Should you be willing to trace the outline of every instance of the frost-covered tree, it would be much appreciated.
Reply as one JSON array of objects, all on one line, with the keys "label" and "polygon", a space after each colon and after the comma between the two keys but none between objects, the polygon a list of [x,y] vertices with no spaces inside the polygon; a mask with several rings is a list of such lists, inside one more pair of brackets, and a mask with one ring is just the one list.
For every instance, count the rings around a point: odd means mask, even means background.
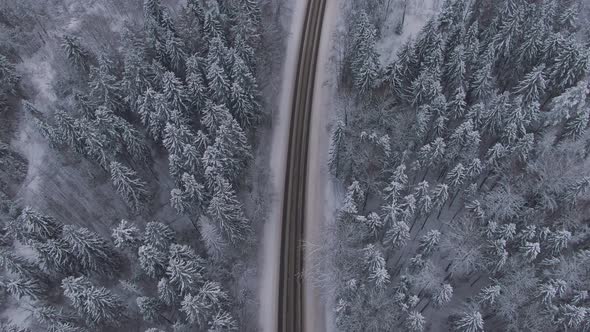
[{"label": "frost-covered tree", "polygon": [[169,281],[169,284],[176,290],[178,294],[183,295],[188,294],[195,289],[202,280],[203,263],[201,258],[196,255],[191,248],[185,245],[175,245],[170,246],[170,253],[168,265],[166,269],[166,275]]},{"label": "frost-covered tree", "polygon": [[480,312],[476,310],[469,310],[464,312],[460,313],[458,319],[454,322],[453,326],[456,331],[467,332],[473,332],[484,331],[484,322],[482,316]]},{"label": "frost-covered tree", "polygon": [[351,68],[355,87],[361,94],[370,90],[375,85],[375,81],[379,73],[379,66],[378,55],[375,49],[376,37],[376,31],[367,14],[363,12],[360,15],[354,29],[352,45],[353,50]]},{"label": "frost-covered tree", "polygon": [[408,315],[405,322],[405,327],[410,331],[415,332],[419,332],[424,331],[425,326],[426,324],[426,320],[424,317],[421,313],[416,311],[411,311]]},{"label": "frost-covered tree", "polygon": [[68,59],[73,65],[86,72],[89,70],[92,63],[92,58],[90,53],[81,43],[78,37],[68,35],[64,35],[63,38],[62,47]]},{"label": "frost-covered tree", "polygon": [[103,287],[97,287],[91,284],[89,280],[84,277],[68,277],[62,280],[61,287],[64,291],[64,295],[68,298],[74,307],[83,318],[90,324],[94,326],[101,326],[108,325],[115,326],[120,325],[125,316],[125,307],[121,299]]},{"label": "frost-covered tree", "polygon": [[115,247],[122,249],[125,248],[136,248],[141,241],[141,237],[139,229],[133,224],[124,219],[122,219],[120,223],[114,228],[112,232],[112,236],[114,241]]},{"label": "frost-covered tree", "polygon": [[238,201],[234,190],[231,184],[225,179],[219,177],[216,181],[216,186],[212,197],[207,208],[207,213],[211,218],[219,227],[222,231],[225,237],[232,242],[243,240],[247,237],[250,231],[250,227],[249,222],[244,213],[242,208],[242,204]]},{"label": "frost-covered tree", "polygon": [[420,253],[426,256],[432,253],[440,242],[441,235],[440,231],[434,229],[429,231],[424,235],[420,239],[418,249]]},{"label": "frost-covered tree", "polygon": [[451,301],[453,294],[453,287],[449,284],[445,283],[440,286],[440,287],[435,293],[432,298],[435,305],[440,307],[447,303]]},{"label": "frost-covered tree", "polygon": [[71,225],[64,225],[62,233],[62,238],[69,251],[75,256],[76,262],[82,271],[87,274],[94,273],[105,275],[112,275],[120,269],[120,260],[118,255],[110,244],[98,235],[85,228],[78,227]]},{"label": "frost-covered tree", "polygon": [[138,178],[137,173],[130,168],[125,166],[118,162],[113,161],[110,164],[111,179],[117,191],[134,211],[137,211],[141,208],[148,193],[145,182]]}]

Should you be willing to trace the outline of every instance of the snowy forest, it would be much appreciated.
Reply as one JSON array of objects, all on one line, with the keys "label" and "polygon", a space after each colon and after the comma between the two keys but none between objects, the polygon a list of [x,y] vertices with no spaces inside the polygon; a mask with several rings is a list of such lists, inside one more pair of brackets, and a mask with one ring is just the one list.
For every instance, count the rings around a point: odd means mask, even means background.
[{"label": "snowy forest", "polygon": [[[329,169],[343,193],[340,207],[316,255],[322,269],[316,272],[317,280],[331,295],[337,331],[590,331],[590,234],[588,214],[590,210],[590,115],[588,70],[590,62],[589,5],[585,0],[441,0],[441,9],[392,56],[381,54],[377,46],[407,30],[406,7],[411,1],[355,1],[347,7],[342,35],[335,47],[339,48],[337,118],[332,127]],[[384,16],[390,13],[398,18],[394,21]]]},{"label": "snowy forest", "polygon": [[259,142],[273,118],[262,91],[275,83],[270,77],[280,67],[281,33],[275,18],[281,2],[249,0],[127,1],[0,0],[0,211],[0,332],[150,331],[255,331],[257,308],[255,290],[257,240],[265,213],[263,170],[254,168],[258,150]]}]

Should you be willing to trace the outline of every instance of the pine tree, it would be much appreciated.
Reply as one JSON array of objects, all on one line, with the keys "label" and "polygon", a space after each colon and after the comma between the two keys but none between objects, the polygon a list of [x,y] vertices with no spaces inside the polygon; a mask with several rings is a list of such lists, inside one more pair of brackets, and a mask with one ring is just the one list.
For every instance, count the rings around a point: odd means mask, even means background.
[{"label": "pine tree", "polygon": [[219,103],[225,103],[227,99],[231,92],[230,90],[231,86],[227,75],[222,65],[217,61],[208,64],[206,77],[208,82],[209,93],[212,97],[212,99]]},{"label": "pine tree", "polygon": [[103,287],[95,287],[84,277],[68,277],[63,279],[61,287],[64,291],[64,295],[70,300],[75,308],[86,321],[93,326],[102,325],[119,326],[125,314],[125,307],[120,298]]},{"label": "pine tree", "polygon": [[453,294],[453,287],[449,284],[446,283],[441,285],[441,286],[434,295],[433,297],[433,301],[436,306],[440,307],[446,304],[451,301]]},{"label": "pine tree", "polygon": [[172,110],[163,94],[156,92],[149,87],[138,100],[138,112],[142,122],[154,140],[159,140],[163,135],[165,125],[169,121],[172,116]]},{"label": "pine tree", "polygon": [[61,274],[71,274],[79,269],[79,263],[73,253],[69,249],[68,245],[61,239],[57,239],[55,240],[51,239],[44,242],[34,242],[32,246],[36,253],[41,268],[46,271]]},{"label": "pine tree", "polygon": [[480,302],[485,303],[489,305],[493,305],[496,301],[496,300],[501,293],[501,286],[497,285],[492,285],[486,287],[482,289],[479,295],[480,301]]},{"label": "pine tree", "polygon": [[466,76],[465,49],[463,45],[458,45],[451,53],[448,61],[445,66],[445,77],[446,85],[447,89],[458,89],[462,87]]},{"label": "pine tree", "polygon": [[120,261],[119,257],[109,243],[108,243],[98,235],[85,228],[78,228],[72,225],[64,225],[62,233],[62,238],[69,251],[74,255],[79,266],[84,273],[96,273],[104,275],[111,275],[118,271],[120,267]]},{"label": "pine tree", "polygon": [[187,59],[186,67],[186,71],[187,93],[189,102],[192,107],[197,111],[204,107],[205,101],[207,97],[207,88],[204,81],[201,65],[202,59],[194,55]]},{"label": "pine tree", "polygon": [[88,72],[92,63],[92,58],[90,52],[85,48],[81,44],[79,38],[74,36],[64,35],[63,38],[62,45],[61,45],[68,59],[72,64],[85,72]]},{"label": "pine tree", "polygon": [[376,30],[370,21],[367,14],[364,12],[360,14],[359,19],[354,28],[352,45],[353,51],[351,67],[354,84],[360,93],[364,93],[370,90],[374,85],[378,75],[379,67],[378,55],[375,50]]},{"label": "pine tree", "polygon": [[396,248],[403,247],[410,238],[410,229],[406,222],[401,220],[397,220],[392,223],[390,227],[387,231],[384,238],[384,243],[391,246],[392,248]]},{"label": "pine tree", "polygon": [[146,183],[139,179],[136,172],[118,162],[113,161],[110,164],[111,179],[117,191],[127,203],[132,210],[137,211],[141,208],[148,194],[146,187]]},{"label": "pine tree", "polygon": [[176,73],[180,73],[184,71],[186,59],[187,56],[184,50],[185,49],[185,45],[183,40],[177,36],[176,36],[174,32],[170,30],[168,30],[165,37],[166,38],[165,47],[167,54],[167,56],[170,61],[170,66]]},{"label": "pine tree", "polygon": [[139,311],[145,321],[154,323],[158,323],[162,318],[163,303],[159,299],[151,297],[136,297],[136,303],[139,309]]},{"label": "pine tree", "polygon": [[541,251],[540,243],[536,242],[530,242],[526,241],[520,248],[521,251],[525,257],[528,261],[534,261],[538,255]]},{"label": "pine tree", "polygon": [[482,316],[479,311],[475,310],[468,311],[462,312],[459,316],[458,320],[454,323],[454,327],[456,331],[467,332],[475,332],[484,331],[484,322]]},{"label": "pine tree", "polygon": [[490,48],[483,56],[479,62],[478,66],[473,73],[470,79],[469,92],[470,98],[475,101],[484,100],[488,98],[492,92],[495,84],[495,81],[493,73],[494,63],[494,51]]},{"label": "pine tree", "polygon": [[587,73],[590,60],[590,52],[573,40],[568,40],[563,46],[556,56],[554,64],[549,69],[548,67],[549,74],[548,74],[550,85],[559,92],[564,91],[569,88],[576,85]]},{"label": "pine tree", "polygon": [[249,222],[244,214],[242,207],[236,196],[235,192],[231,184],[223,178],[219,178],[212,198],[207,209],[207,213],[211,218],[219,227],[225,236],[232,242],[243,240],[247,237],[250,231]]},{"label": "pine tree", "polygon": [[174,230],[167,225],[162,223],[153,221],[154,222],[149,222],[146,226],[144,234],[144,244],[152,245],[157,248],[161,249],[164,251],[168,251],[169,246],[174,242],[175,238],[175,234]]},{"label": "pine tree", "polygon": [[458,163],[447,175],[446,180],[451,188],[458,189],[462,186],[465,180],[466,176],[465,167],[460,163]]},{"label": "pine tree", "polygon": [[545,66],[546,65],[542,64],[532,69],[524,78],[523,78],[515,89],[515,93],[522,96],[522,101],[525,103],[529,103],[540,100],[544,93],[546,88],[546,83],[544,75]]},{"label": "pine tree", "polygon": [[43,215],[34,210],[30,207],[25,207],[17,218],[14,224],[16,227],[16,234],[14,234],[17,238],[26,242],[31,241],[43,241],[51,239],[56,239],[60,235],[63,225],[51,217]]},{"label": "pine tree", "polygon": [[115,247],[121,249],[125,248],[134,249],[138,246],[141,241],[140,231],[135,225],[130,223],[126,220],[122,219],[120,223],[114,228],[112,232],[112,236],[114,241]]},{"label": "pine tree", "polygon": [[159,248],[151,244],[144,244],[138,248],[138,254],[139,264],[143,271],[149,276],[153,278],[157,278],[164,275],[165,270],[167,263],[167,254]]},{"label": "pine tree", "polygon": [[166,276],[168,277],[169,283],[181,296],[188,294],[195,290],[198,285],[202,280],[202,272],[203,268],[201,259],[196,256],[188,246],[173,245],[170,250],[170,259],[166,271]]},{"label": "pine tree", "polygon": [[587,321],[588,313],[588,308],[576,306],[568,304],[564,304],[559,306],[558,311],[558,321],[564,328],[577,330],[582,328],[583,324]]},{"label": "pine tree", "polygon": [[17,255],[10,251],[6,248],[0,248],[0,266],[11,273],[16,274],[22,276],[32,276],[39,275],[39,272],[35,265],[27,259]]},{"label": "pine tree", "polygon": [[20,276],[12,279],[4,280],[0,280],[0,287],[5,289],[9,294],[19,300],[25,296],[30,298],[33,300],[38,300],[46,294],[48,287],[42,281],[37,278],[33,277],[24,277]]},{"label": "pine tree", "polygon": [[436,230],[429,230],[426,234],[422,236],[419,242],[418,251],[425,256],[429,255],[435,250],[438,245],[440,241],[441,235],[440,231]]},{"label": "pine tree", "polygon": [[575,140],[580,139],[587,128],[590,121],[590,111],[586,108],[581,112],[577,114],[573,117],[567,120],[563,131],[561,137]]},{"label": "pine tree", "polygon": [[174,73],[169,71],[165,72],[162,78],[163,94],[169,105],[175,110],[181,113],[186,110],[186,102],[187,98],[185,88],[182,82],[178,79]]},{"label": "pine tree", "polygon": [[157,286],[159,299],[161,300],[168,305],[172,305],[176,304],[178,299],[178,295],[174,289],[173,288],[168,279],[169,278],[163,277],[165,278],[160,279]]},{"label": "pine tree", "polygon": [[415,332],[419,332],[424,331],[426,321],[423,315],[419,312],[415,311],[411,311],[408,315],[406,319],[405,326],[409,331]]},{"label": "pine tree", "polygon": [[102,105],[111,110],[120,110],[122,107],[122,101],[123,99],[121,82],[111,73],[112,70],[110,60],[102,56],[99,60],[99,67],[91,67],[90,72],[90,79],[89,83],[90,95],[98,104]]}]

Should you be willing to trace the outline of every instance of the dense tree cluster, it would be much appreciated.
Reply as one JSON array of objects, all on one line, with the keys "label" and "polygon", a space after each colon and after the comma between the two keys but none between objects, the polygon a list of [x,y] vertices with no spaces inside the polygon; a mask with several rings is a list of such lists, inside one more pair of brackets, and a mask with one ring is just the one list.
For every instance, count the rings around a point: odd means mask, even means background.
[{"label": "dense tree cluster", "polygon": [[[174,325],[175,330],[191,329],[204,330],[236,330],[238,325],[230,312],[232,304],[230,297],[219,282],[213,281],[207,268],[211,262],[197,255],[191,247],[177,242],[175,232],[167,225],[157,222],[148,222],[143,232],[134,224],[123,219],[111,232],[114,244],[88,229],[63,224],[28,207],[20,209],[8,201],[3,201],[2,245],[0,249],[0,266],[3,272],[0,285],[5,294],[27,303],[32,310],[35,323],[47,330],[54,331],[81,331],[87,328],[94,330],[135,325],[143,319],[145,326],[165,327]],[[23,245],[31,249],[34,254],[25,256],[14,249]],[[116,278],[120,279],[119,285],[111,283]],[[129,299],[134,299],[135,305],[128,305]],[[66,302],[59,300],[63,296]]]},{"label": "dense tree cluster", "polygon": [[[198,331],[237,331],[239,318],[230,292],[224,290],[232,287],[233,267],[237,252],[252,243],[253,230],[241,198],[246,171],[252,159],[255,130],[265,119],[258,80],[263,40],[262,12],[259,1],[188,0],[172,9],[163,5],[160,0],[121,1],[122,8],[140,6],[143,11],[130,10],[125,19],[111,17],[113,25],[121,25],[104,36],[92,36],[94,40],[72,26],[55,28],[55,34],[46,32],[46,16],[57,15],[52,4],[3,4],[0,18],[0,114],[5,119],[5,107],[16,111],[22,98],[22,114],[47,141],[55,153],[68,159],[87,161],[97,169],[88,171],[93,181],[108,180],[128,207],[128,219],[113,227],[112,242],[87,228],[64,224],[29,207],[21,208],[14,192],[26,174],[26,163],[3,141],[11,139],[0,126],[0,277],[1,297],[12,296],[21,307],[31,310],[31,330],[42,331],[128,330],[130,326],[153,330]],[[47,63],[58,73],[51,83],[52,97],[47,103],[33,102],[33,95],[21,94],[21,76],[15,64],[34,53],[41,45],[25,44],[20,38],[38,37],[51,56]],[[197,237],[186,244],[186,235],[179,242],[173,229],[161,222],[135,223],[130,220],[151,219],[167,194],[158,192],[163,188],[169,191],[170,205],[196,228]],[[162,161],[168,165],[168,174],[156,174]],[[1,325],[0,330],[21,331],[11,325]]]},{"label": "dense tree cluster", "polygon": [[460,331],[589,330],[590,303],[587,296],[590,277],[588,244],[590,239],[587,222],[589,177],[587,165],[590,142],[588,101],[590,52],[583,40],[576,19],[580,7],[578,1],[562,0],[527,1],[523,0],[477,1],[447,0],[439,14],[428,21],[416,38],[403,45],[392,63],[383,66],[377,62],[376,38],[383,38],[379,19],[361,5],[355,5],[349,28],[351,38],[342,65],[341,95],[351,95],[341,119],[334,124],[330,154],[330,171],[349,189],[323,252],[326,269],[336,300],[336,321],[341,331],[427,330],[431,324],[447,324],[447,329]]}]

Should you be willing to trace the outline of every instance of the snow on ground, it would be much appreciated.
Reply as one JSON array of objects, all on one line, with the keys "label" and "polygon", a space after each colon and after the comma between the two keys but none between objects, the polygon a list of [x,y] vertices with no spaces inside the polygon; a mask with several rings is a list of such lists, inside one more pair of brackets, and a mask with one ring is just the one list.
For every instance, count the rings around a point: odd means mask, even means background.
[{"label": "snow on ground", "polygon": [[282,82],[279,105],[273,121],[271,155],[270,161],[271,179],[270,208],[268,221],[265,225],[262,237],[261,255],[259,285],[260,298],[259,323],[261,330],[267,332],[275,332],[277,324],[277,308],[280,250],[282,210],[289,128],[290,124],[291,104],[293,96],[297,62],[297,57],[304,19],[305,7],[305,0],[294,0],[288,3],[293,7],[286,10],[291,13],[288,25],[287,48],[286,58],[283,67]]},{"label": "snow on ground", "polygon": [[[309,141],[306,203],[305,230],[306,250],[312,251],[306,255],[305,266],[314,266],[313,248],[321,244],[325,235],[322,231],[333,220],[337,204],[337,199],[328,167],[328,161],[330,141],[331,124],[335,115],[336,110],[333,104],[333,98],[336,94],[337,65],[334,61],[334,41],[332,37],[338,25],[342,7],[338,0],[328,0],[324,18],[315,81],[315,87]],[[330,294],[323,294],[319,285],[315,284],[313,276],[314,272],[307,268],[304,281],[305,303],[306,331],[333,331],[332,306]]]},{"label": "snow on ground", "polygon": [[408,0],[407,5],[404,27],[401,35],[395,34],[395,29],[401,19],[404,4],[400,1],[395,1],[391,8],[388,16],[383,25],[381,37],[376,46],[377,51],[380,55],[381,64],[387,65],[394,60],[398,50],[402,44],[406,42],[409,38],[415,38],[428,19],[435,15],[442,4],[442,0]]}]

